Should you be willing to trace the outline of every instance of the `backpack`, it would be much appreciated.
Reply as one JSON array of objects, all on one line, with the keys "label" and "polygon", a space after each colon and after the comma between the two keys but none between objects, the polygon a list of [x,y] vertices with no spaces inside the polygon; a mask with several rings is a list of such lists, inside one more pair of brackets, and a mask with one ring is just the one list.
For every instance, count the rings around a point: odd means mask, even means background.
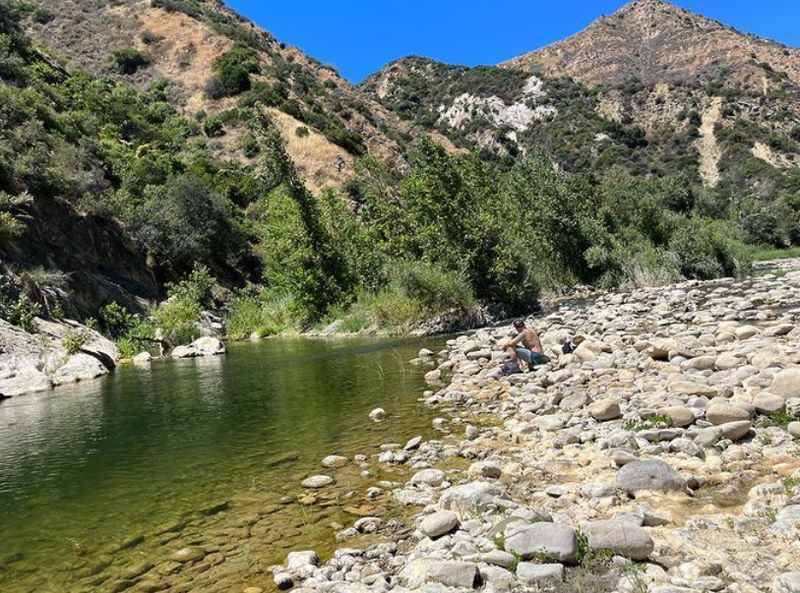
[{"label": "backpack", "polygon": [[574,351],[576,347],[575,346],[572,342],[568,340],[562,345],[562,353],[565,354],[570,354]]},{"label": "backpack", "polygon": [[503,364],[502,371],[504,375],[509,375],[518,374],[522,373],[522,369],[521,369],[516,361],[508,361]]}]

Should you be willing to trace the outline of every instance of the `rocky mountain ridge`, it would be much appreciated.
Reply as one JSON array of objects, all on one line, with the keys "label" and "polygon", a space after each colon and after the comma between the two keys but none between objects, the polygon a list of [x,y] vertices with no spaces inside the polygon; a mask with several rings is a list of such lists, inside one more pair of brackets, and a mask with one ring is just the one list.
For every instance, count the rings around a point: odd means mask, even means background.
[{"label": "rocky mountain ridge", "polygon": [[[406,120],[423,129],[435,129],[465,149],[479,149],[502,158],[543,150],[561,166],[571,170],[601,170],[617,164],[644,175],[683,174],[694,178],[697,184],[713,189],[720,185],[724,198],[730,200],[745,187],[757,197],[773,196],[782,190],[800,162],[800,50],[743,33],[660,0],[632,1],[610,16],[598,19],[584,30],[564,40],[498,65],[473,68],[446,65],[415,56],[392,62],[361,84],[365,90]],[[533,97],[527,92],[532,84],[542,91]]]}]

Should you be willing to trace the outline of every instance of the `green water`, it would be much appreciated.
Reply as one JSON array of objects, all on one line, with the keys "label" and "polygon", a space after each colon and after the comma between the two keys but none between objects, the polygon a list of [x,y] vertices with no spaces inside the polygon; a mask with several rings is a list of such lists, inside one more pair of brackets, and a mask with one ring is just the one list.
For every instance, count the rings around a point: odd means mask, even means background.
[{"label": "green water", "polygon": [[[322,523],[335,519],[346,525],[349,517],[323,510],[310,521],[301,505],[280,505],[282,496],[302,494],[299,481],[313,473],[332,473],[320,466],[320,460],[330,453],[375,455],[381,443],[400,441],[427,432],[431,418],[418,401],[424,369],[406,364],[420,348],[441,346],[438,341],[324,341],[289,339],[233,346],[224,358],[155,362],[149,368],[121,367],[112,376],[96,382],[41,395],[20,396],[0,404],[0,591],[104,591],[132,561],[151,560],[154,564],[175,547],[195,540],[220,546],[233,567],[238,551],[219,534],[229,532],[244,512],[257,516],[278,507],[281,511],[262,525],[263,536],[253,539],[260,555],[278,557],[293,544],[307,538],[326,539],[318,545],[331,547],[333,530]],[[346,488],[365,488],[359,469],[353,464],[336,472],[337,483]],[[191,533],[172,538],[152,535],[181,518],[191,517]],[[368,421],[368,412],[378,405],[386,409],[390,418],[380,425]],[[227,500],[231,509],[207,518],[197,512]],[[293,524],[288,536],[271,528],[280,518]],[[123,551],[113,551],[125,542],[142,536],[144,541]],[[99,558],[111,566],[88,578]]]}]

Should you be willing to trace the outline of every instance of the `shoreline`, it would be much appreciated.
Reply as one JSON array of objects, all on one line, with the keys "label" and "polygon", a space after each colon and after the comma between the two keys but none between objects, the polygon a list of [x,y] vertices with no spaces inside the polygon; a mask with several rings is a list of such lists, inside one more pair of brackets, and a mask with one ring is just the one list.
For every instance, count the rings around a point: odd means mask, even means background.
[{"label": "shoreline", "polygon": [[[445,440],[422,443],[405,463],[418,470],[407,483],[391,492],[394,500],[423,508],[412,516],[413,536],[386,535],[388,543],[361,550],[341,548],[323,565],[313,551],[289,554],[286,564],[273,568],[277,586],[302,591],[473,590],[509,591],[532,586],[554,587],[596,585],[591,591],[635,590],[692,591],[789,591],[800,576],[800,440],[799,425],[787,415],[800,404],[800,273],[735,281],[689,282],[662,288],[607,294],[583,310],[562,307],[538,319],[546,349],[556,347],[563,332],[586,337],[578,350],[530,373],[500,378],[498,342],[507,333],[503,328],[481,329],[448,342],[448,354],[437,366],[452,373],[449,383],[424,395],[424,402],[449,419],[433,422],[449,430]],[[469,463],[467,471],[434,469],[454,459]],[[478,429],[477,415],[496,420]]]}]

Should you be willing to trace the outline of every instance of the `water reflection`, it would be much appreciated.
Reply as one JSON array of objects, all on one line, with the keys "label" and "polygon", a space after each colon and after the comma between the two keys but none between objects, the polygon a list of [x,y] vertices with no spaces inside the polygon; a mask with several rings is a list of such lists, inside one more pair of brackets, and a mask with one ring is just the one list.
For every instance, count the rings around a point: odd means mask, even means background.
[{"label": "water reflection", "polygon": [[[404,364],[421,346],[436,348],[438,341],[410,342],[276,340],[257,344],[235,345],[226,357],[152,363],[151,367],[122,367],[108,379],[44,394],[17,397],[0,405],[0,560],[21,554],[26,560],[14,563],[12,572],[0,570],[0,591],[23,591],[42,584],[21,568],[60,567],[74,560],[76,546],[90,556],[148,526],[159,525],[213,501],[251,491],[280,493],[297,484],[298,477],[319,469],[319,459],[332,452],[369,453],[377,443],[407,438],[429,422],[415,402],[422,387],[421,372]],[[378,404],[395,417],[379,427],[367,421],[368,412]],[[274,465],[268,462],[290,451],[298,452],[295,462]]]}]

